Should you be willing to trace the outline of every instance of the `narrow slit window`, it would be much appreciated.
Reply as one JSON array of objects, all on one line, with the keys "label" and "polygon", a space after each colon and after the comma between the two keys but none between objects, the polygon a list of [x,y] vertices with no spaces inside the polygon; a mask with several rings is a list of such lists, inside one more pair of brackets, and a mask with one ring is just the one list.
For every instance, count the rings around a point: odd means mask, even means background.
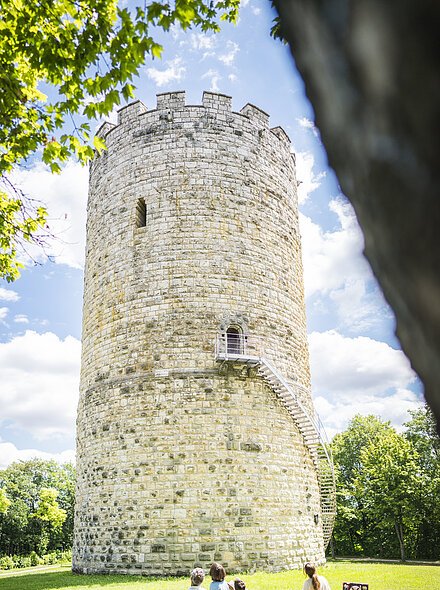
[{"label": "narrow slit window", "polygon": [[136,227],[139,228],[144,227],[146,226],[147,218],[147,209],[146,204],[144,199],[138,199],[136,210]]}]

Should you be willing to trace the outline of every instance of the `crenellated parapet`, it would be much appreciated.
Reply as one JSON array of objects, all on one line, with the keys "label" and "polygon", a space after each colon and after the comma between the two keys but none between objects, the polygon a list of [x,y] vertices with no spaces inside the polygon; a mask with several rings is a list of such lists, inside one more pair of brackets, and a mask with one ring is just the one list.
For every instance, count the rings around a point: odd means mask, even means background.
[{"label": "crenellated parapet", "polygon": [[237,135],[246,131],[260,134],[260,138],[265,131],[269,132],[276,137],[285,145],[290,145],[290,139],[281,127],[269,128],[269,115],[264,111],[255,105],[248,103],[238,112],[232,111],[232,98],[224,94],[207,91],[203,93],[201,105],[186,105],[186,91],[177,91],[158,94],[156,98],[156,108],[148,110],[147,106],[139,100],[133,102],[121,108],[118,112],[117,125],[106,122],[98,129],[97,134],[100,138],[105,138],[122,126],[140,130],[145,129],[152,131],[156,128],[162,131],[167,124],[174,127],[189,127],[192,120],[196,128],[220,125],[226,127],[230,125]]}]

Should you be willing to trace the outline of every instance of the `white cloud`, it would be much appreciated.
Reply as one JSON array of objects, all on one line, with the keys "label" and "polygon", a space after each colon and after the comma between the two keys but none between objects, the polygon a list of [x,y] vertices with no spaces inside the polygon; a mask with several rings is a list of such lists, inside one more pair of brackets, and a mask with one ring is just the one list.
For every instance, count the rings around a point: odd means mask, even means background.
[{"label": "white cloud", "polygon": [[297,119],[298,124],[303,128],[308,129],[312,132],[315,137],[319,138],[319,133],[317,128],[316,127],[314,122],[306,117],[302,117]]},{"label": "white cloud", "polygon": [[74,432],[75,419],[79,384],[80,342],[69,335],[64,341],[51,332],[41,334],[28,330],[24,335],[15,337],[10,342],[0,343],[0,365],[2,369],[2,379],[0,389],[1,420],[4,426],[18,430],[24,430],[38,440],[48,439],[54,437],[71,439]]},{"label": "white cloud", "polygon": [[226,67],[231,67],[235,60],[235,57],[239,50],[239,45],[235,42],[228,40],[226,46],[226,53],[218,56],[218,60],[222,62]]},{"label": "white cloud", "polygon": [[209,35],[202,33],[192,33],[190,37],[190,42],[192,50],[206,50],[213,49],[216,45],[216,40],[213,35]]},{"label": "white cloud", "polygon": [[9,308],[7,307],[0,307],[0,322],[3,323],[4,323],[4,319],[7,317],[9,310]]},{"label": "white cloud", "polygon": [[343,336],[335,331],[315,332],[309,335],[309,341],[313,379],[315,385],[319,388],[338,395],[350,394],[354,393],[358,394],[373,393],[386,390],[390,388],[402,388],[415,381],[416,376],[403,352],[392,348],[388,344],[362,336],[352,338]]},{"label": "white cloud", "polygon": [[403,352],[392,348],[388,344],[365,337],[348,338],[335,331],[328,331],[323,333],[315,332],[309,335],[309,342],[312,378],[315,406],[323,421],[329,434],[333,434],[344,429],[356,413],[377,415],[386,420],[391,420],[394,426],[401,427],[402,423],[408,419],[407,411],[420,405],[420,401],[416,393],[408,389],[417,378]]},{"label": "white cloud", "polygon": [[214,92],[218,92],[219,90],[218,82],[222,79],[217,70],[209,69],[206,73],[202,75],[202,79],[209,79],[210,81],[210,91]]},{"label": "white cloud", "polygon": [[314,173],[315,162],[313,154],[310,152],[298,152],[295,154],[296,158],[296,173],[298,185],[298,200],[301,205],[307,200],[311,193],[319,187],[324,177],[325,179],[325,172]]},{"label": "white cloud", "polygon": [[0,300],[14,302],[19,300],[20,298],[17,292],[13,291],[14,290],[7,289],[0,287]]},{"label": "white cloud", "polygon": [[413,391],[405,389],[397,389],[391,394],[385,397],[369,395],[362,396],[354,402],[349,403],[345,400],[335,400],[330,402],[325,398],[321,396],[314,396],[314,405],[323,423],[327,436],[331,439],[336,433],[341,432],[346,429],[351,419],[357,414],[365,416],[370,415],[374,415],[385,421],[390,421],[393,426],[399,431],[403,431],[403,424],[410,419],[409,411],[414,410],[422,406],[423,402]]},{"label": "white cloud", "polygon": [[298,118],[297,120],[300,126],[305,128],[312,129],[315,127],[314,122],[306,117],[301,117],[303,118]]},{"label": "white cloud", "polygon": [[28,317],[24,314],[16,314],[14,318],[14,322],[17,323],[21,323],[28,324],[29,322],[29,321]]},{"label": "white cloud", "polygon": [[170,26],[169,32],[171,35],[173,40],[176,41],[185,33],[180,25],[181,24],[174,24]]},{"label": "white cloud", "polygon": [[210,33],[209,34],[201,32],[193,32],[190,34],[186,33],[180,42],[180,52],[190,52],[194,54],[200,54],[200,58],[199,61],[203,61],[208,58],[212,57],[216,57],[216,50],[218,43],[218,39],[217,35]]},{"label": "white cloud", "polygon": [[259,16],[261,13],[262,12],[261,7],[258,7],[252,6],[251,9],[254,15]]},{"label": "white cloud", "polygon": [[40,163],[28,170],[20,169],[15,172],[12,181],[28,195],[33,198],[42,201],[48,211],[48,219],[47,223],[50,233],[54,236],[47,239],[47,246],[44,252],[36,246],[29,246],[27,250],[31,258],[44,263],[49,255],[57,263],[62,263],[75,268],[82,268],[84,260],[86,211],[88,183],[88,169],[70,160],[60,174],[52,174],[44,164]]},{"label": "white cloud", "polygon": [[13,462],[35,458],[41,458],[39,459],[49,460],[53,459],[60,463],[70,462],[75,463],[75,452],[73,449],[64,451],[60,453],[50,453],[35,449],[18,449],[13,443],[7,442],[0,442],[0,469],[4,469]]},{"label": "white cloud", "polygon": [[163,70],[160,70],[156,68],[147,68],[147,76],[154,81],[159,88],[166,85],[173,81],[181,81],[185,76],[186,72],[186,68],[181,57],[177,57],[172,60],[166,62],[167,68]]},{"label": "white cloud", "polygon": [[317,292],[328,292],[340,288],[346,283],[347,279],[352,280],[370,278],[371,272],[366,261],[362,256],[363,246],[363,237],[351,206],[339,198],[330,202],[330,208],[337,216],[339,227],[333,231],[324,231],[320,226],[304,215],[300,214],[300,224],[303,241],[303,253],[305,273],[305,286],[306,296],[310,296]]},{"label": "white cloud", "polygon": [[235,83],[238,79],[237,75],[236,75],[232,73],[228,75],[228,80],[234,83],[234,81]]},{"label": "white cloud", "polygon": [[307,216],[300,214],[300,224],[303,241],[303,252],[305,291],[307,299],[315,295],[312,308],[319,312],[330,311],[338,320],[338,327],[353,333],[365,332],[380,327],[384,320],[390,322],[392,314],[375,280],[369,265],[363,255],[364,240],[353,210],[350,204],[341,198],[330,201],[329,208],[337,217],[337,229],[324,230]]},{"label": "white cloud", "polygon": [[352,333],[361,333],[380,326],[384,321],[392,319],[392,313],[384,298],[382,293],[378,287],[367,291],[368,279],[346,277],[344,283],[340,288],[332,290],[329,294],[330,299],[336,304],[336,311],[339,321],[339,326],[347,330]]}]

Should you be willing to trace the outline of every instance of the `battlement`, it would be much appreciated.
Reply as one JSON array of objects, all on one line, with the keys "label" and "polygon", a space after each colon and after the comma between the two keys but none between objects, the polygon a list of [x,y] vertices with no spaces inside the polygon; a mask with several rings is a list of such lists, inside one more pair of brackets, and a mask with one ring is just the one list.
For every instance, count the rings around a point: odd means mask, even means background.
[{"label": "battlement", "polygon": [[178,111],[193,110],[194,116],[200,119],[202,109],[213,118],[218,118],[224,121],[227,116],[229,121],[234,127],[234,119],[239,127],[244,123],[243,119],[247,120],[253,128],[259,131],[267,130],[276,136],[281,142],[290,144],[290,140],[287,134],[281,127],[269,128],[269,115],[264,111],[255,105],[248,103],[238,112],[232,111],[232,98],[224,94],[207,91],[203,93],[201,105],[190,105],[186,103],[186,91],[177,91],[157,94],[155,109],[149,109],[139,99],[119,109],[117,125],[106,122],[98,129],[97,135],[104,137],[119,126],[127,126],[134,127],[138,125],[153,124],[158,121],[167,121],[171,122]]},{"label": "battlement", "polygon": [[203,94],[202,103],[205,108],[220,111],[232,113],[232,97],[222,94],[205,91]]},{"label": "battlement", "polygon": [[267,129],[269,126],[269,115],[264,111],[258,107],[248,102],[240,111],[241,114],[247,117],[251,120],[260,123],[261,127]]},{"label": "battlement", "polygon": [[289,137],[282,127],[278,126],[277,127],[271,128],[271,132],[273,133],[280,139],[288,142],[291,143],[291,141]]},{"label": "battlement", "polygon": [[115,124],[108,121],[105,121],[98,129],[96,132],[96,135],[102,138],[104,138],[107,133],[117,126]]},{"label": "battlement", "polygon": [[118,110],[118,125],[131,124],[138,116],[147,112],[148,110],[146,106],[140,100],[136,100]]},{"label": "battlement", "polygon": [[157,102],[156,110],[164,110],[168,109],[173,110],[183,109],[186,105],[185,102],[185,98],[186,94],[185,91],[179,91],[177,92],[172,92],[157,94],[156,98]]}]

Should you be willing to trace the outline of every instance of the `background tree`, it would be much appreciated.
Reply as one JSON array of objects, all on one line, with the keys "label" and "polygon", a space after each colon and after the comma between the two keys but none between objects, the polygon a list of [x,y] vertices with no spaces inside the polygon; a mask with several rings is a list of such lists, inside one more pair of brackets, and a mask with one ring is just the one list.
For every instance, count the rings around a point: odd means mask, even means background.
[{"label": "background tree", "polygon": [[410,441],[417,452],[417,457],[419,477],[415,500],[415,508],[419,518],[416,532],[415,557],[420,558],[438,559],[440,554],[439,544],[440,534],[440,439],[437,434],[435,420],[430,408],[426,405],[422,408],[410,412],[412,419],[405,424],[406,430],[404,434],[406,439]]},{"label": "background tree", "polygon": [[0,488],[0,515],[6,513],[7,510],[11,503],[9,499],[8,499],[4,490]]},{"label": "background tree", "polygon": [[[86,119],[95,119],[108,115],[114,107],[134,96],[134,80],[148,57],[158,58],[163,47],[152,38],[159,31],[168,31],[174,24],[184,28],[199,27],[204,31],[219,31],[219,20],[235,21],[240,0],[159,0],[147,2],[130,2],[128,7],[119,6],[118,0],[41,0],[37,2],[22,0],[1,0],[0,28],[0,276],[11,282],[18,276],[20,264],[17,260],[17,250],[44,228],[46,216],[44,207],[36,205],[17,192],[7,179],[7,173],[35,153],[55,172],[60,171],[63,163],[73,155],[85,164],[92,156],[93,150],[90,144],[90,127]],[[104,146],[103,142],[95,137],[93,146],[100,151]]]},{"label": "background tree", "polygon": [[362,490],[356,487],[355,483],[362,473],[363,467],[361,456],[362,449],[377,440],[381,434],[392,429],[391,424],[382,422],[374,416],[366,416],[356,415],[351,421],[345,431],[334,436],[331,446],[335,464],[337,488],[337,514],[333,538],[336,552],[343,555],[370,554],[377,540],[370,532],[371,525],[364,510],[365,500]]},{"label": "background tree", "polygon": [[426,407],[410,413],[413,419],[406,424],[406,431],[400,435],[388,422],[384,422],[373,416],[355,416],[344,431],[333,438],[332,447],[337,479],[337,515],[334,533],[335,552],[340,555],[364,555],[369,557],[439,559],[440,515],[438,500],[440,489],[439,465],[440,451],[440,441],[436,435],[434,420],[430,410]]},{"label": "background tree", "polygon": [[[379,534],[384,533],[388,534],[388,539],[391,530],[395,531],[398,543],[401,560],[405,560],[407,546],[414,542],[414,531],[417,527],[418,515],[414,504],[416,496],[416,491],[420,480],[417,462],[417,453],[411,443],[391,428],[381,434],[360,451],[360,458],[362,465],[362,469],[355,479],[354,484],[357,494],[363,498],[362,512],[370,524],[370,529],[375,529]],[[383,541],[379,546],[385,554],[389,552],[389,547],[383,547]],[[394,547],[392,541],[388,546]],[[414,554],[414,546],[411,553]]]},{"label": "background tree", "polygon": [[37,510],[29,516],[38,520],[40,524],[40,538],[39,545],[41,553],[45,553],[53,532],[60,532],[63,524],[66,520],[67,514],[65,510],[59,507],[57,500],[58,492],[55,488],[41,488],[39,492],[39,500]]},{"label": "background tree", "polygon": [[75,473],[72,464],[60,465],[54,461],[32,460],[12,463],[8,468],[0,472],[0,485],[11,502],[7,511],[0,520],[0,554],[12,555],[13,554],[26,555],[34,551],[40,554],[57,549],[69,549],[72,545],[74,501]]}]

